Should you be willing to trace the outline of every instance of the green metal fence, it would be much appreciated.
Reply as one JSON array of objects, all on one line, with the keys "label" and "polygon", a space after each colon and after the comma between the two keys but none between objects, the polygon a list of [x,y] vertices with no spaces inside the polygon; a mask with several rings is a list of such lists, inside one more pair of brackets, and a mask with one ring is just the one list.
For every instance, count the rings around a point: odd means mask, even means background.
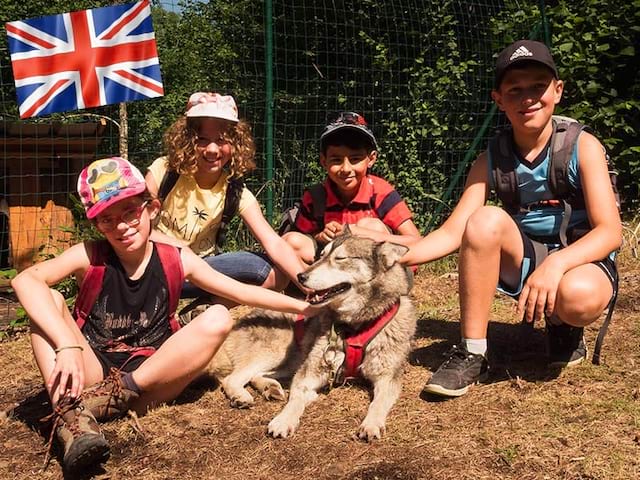
[{"label": "green metal fence", "polygon": [[[466,168],[501,119],[495,114],[489,94],[495,53],[513,39],[531,36],[550,38],[541,23],[540,8],[528,5],[524,12],[519,2],[494,0],[388,0],[301,0],[296,2],[279,0],[153,1],[153,15],[165,90],[164,98],[126,104],[126,121],[117,105],[19,122],[10,63],[5,40],[0,40],[0,160],[0,194],[10,212],[8,222],[0,223],[0,249],[9,250],[8,241],[43,242],[53,236],[59,222],[47,208],[53,204],[72,209],[73,178],[81,166],[95,157],[118,154],[124,144],[130,159],[143,168],[162,153],[162,132],[182,112],[189,93],[206,89],[235,95],[242,116],[251,123],[258,146],[258,169],[247,181],[258,196],[271,219],[301,196],[304,186],[323,177],[318,161],[318,137],[329,114],[342,110],[363,112],[380,142],[380,156],[373,172],[393,182],[414,212],[417,224],[425,231],[445,215],[459,193]],[[28,0],[19,4],[1,0],[0,20],[7,21],[123,2],[76,1],[42,2]],[[35,207],[31,218],[19,209]],[[242,232],[239,244],[252,242]]]}]

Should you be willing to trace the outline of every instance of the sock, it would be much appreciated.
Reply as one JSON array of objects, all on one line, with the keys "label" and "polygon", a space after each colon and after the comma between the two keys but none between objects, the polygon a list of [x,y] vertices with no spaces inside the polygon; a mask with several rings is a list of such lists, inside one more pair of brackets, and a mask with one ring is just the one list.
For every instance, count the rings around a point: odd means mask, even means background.
[{"label": "sock", "polygon": [[481,339],[469,339],[463,338],[462,341],[463,344],[466,348],[469,353],[481,355],[486,357],[487,347],[487,338]]},{"label": "sock", "polygon": [[124,385],[127,389],[132,391],[138,394],[139,395],[141,394],[141,390],[140,388],[135,381],[132,375],[132,372],[128,372],[126,373],[122,373],[121,378]]}]

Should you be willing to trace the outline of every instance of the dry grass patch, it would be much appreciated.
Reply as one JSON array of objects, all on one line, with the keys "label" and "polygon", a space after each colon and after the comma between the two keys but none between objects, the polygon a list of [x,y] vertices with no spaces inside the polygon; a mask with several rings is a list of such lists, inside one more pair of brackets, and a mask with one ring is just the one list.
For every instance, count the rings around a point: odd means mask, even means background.
[{"label": "dry grass patch", "polygon": [[[640,269],[636,257],[623,255],[621,292],[618,307],[603,348],[603,365],[598,367],[587,363],[563,372],[548,372],[544,360],[545,341],[541,326],[526,332],[514,321],[511,301],[497,297],[493,307],[490,340],[495,367],[489,384],[473,388],[468,395],[455,400],[435,401],[420,398],[421,388],[450,344],[458,340],[457,278],[423,269],[417,278],[413,294],[421,316],[414,349],[404,375],[404,392],[390,414],[385,439],[368,445],[352,438],[369,404],[369,392],[356,384],[329,391],[308,407],[293,439],[277,440],[266,438],[266,425],[283,405],[258,399],[251,410],[232,410],[215,382],[194,384],[173,404],[155,410],[138,420],[126,419],[106,424],[103,429],[112,447],[112,456],[104,469],[89,473],[88,478],[201,479],[205,478],[244,479],[415,479],[566,479],[640,479]],[[52,479],[62,477],[55,457],[48,469],[42,472],[44,441],[37,419],[48,407],[33,396],[41,387],[26,333],[0,343],[0,408],[5,409],[21,401],[23,405],[14,418],[0,420],[0,478],[29,479],[33,478]],[[586,329],[588,345],[592,348],[599,325]]]}]

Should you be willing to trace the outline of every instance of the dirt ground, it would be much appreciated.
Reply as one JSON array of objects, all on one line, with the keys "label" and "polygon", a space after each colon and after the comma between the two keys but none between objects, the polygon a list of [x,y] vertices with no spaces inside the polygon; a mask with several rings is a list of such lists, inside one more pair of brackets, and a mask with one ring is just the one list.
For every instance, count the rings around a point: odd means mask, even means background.
[{"label": "dirt ground", "polygon": [[[276,441],[265,436],[268,422],[283,406],[260,398],[251,410],[232,410],[215,382],[202,382],[189,388],[175,403],[155,410],[135,422],[131,417],[103,425],[112,449],[111,458],[103,468],[87,473],[86,478],[109,479],[344,479],[360,480],[457,479],[581,479],[640,479],[640,264],[634,257],[622,259],[620,300],[603,349],[603,365],[595,366],[588,362],[560,373],[547,370],[544,357],[545,341],[542,326],[527,332],[514,321],[511,301],[496,296],[489,336],[494,366],[489,384],[478,386],[459,399],[442,401],[420,398],[421,387],[441,361],[441,355],[458,337],[457,281],[455,275],[421,271],[413,292],[420,316],[416,344],[404,374],[404,392],[388,418],[386,436],[370,445],[352,438],[370,402],[368,390],[357,384],[331,390],[307,408],[294,438]],[[43,472],[46,428],[37,420],[48,413],[47,401],[41,394],[41,381],[31,355],[26,333],[20,333],[0,343],[0,409],[5,410],[18,404],[12,417],[0,419],[0,479],[63,478],[56,455]],[[599,324],[586,330],[588,345],[592,349]]]}]

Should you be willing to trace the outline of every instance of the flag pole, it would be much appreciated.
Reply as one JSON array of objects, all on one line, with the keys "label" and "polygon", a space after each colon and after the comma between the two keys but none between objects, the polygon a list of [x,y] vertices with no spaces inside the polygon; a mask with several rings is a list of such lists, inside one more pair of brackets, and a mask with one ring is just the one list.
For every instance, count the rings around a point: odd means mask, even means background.
[{"label": "flag pole", "polygon": [[125,102],[119,102],[119,122],[120,126],[119,131],[119,152],[120,156],[124,159],[128,159],[128,118],[126,104]]}]

